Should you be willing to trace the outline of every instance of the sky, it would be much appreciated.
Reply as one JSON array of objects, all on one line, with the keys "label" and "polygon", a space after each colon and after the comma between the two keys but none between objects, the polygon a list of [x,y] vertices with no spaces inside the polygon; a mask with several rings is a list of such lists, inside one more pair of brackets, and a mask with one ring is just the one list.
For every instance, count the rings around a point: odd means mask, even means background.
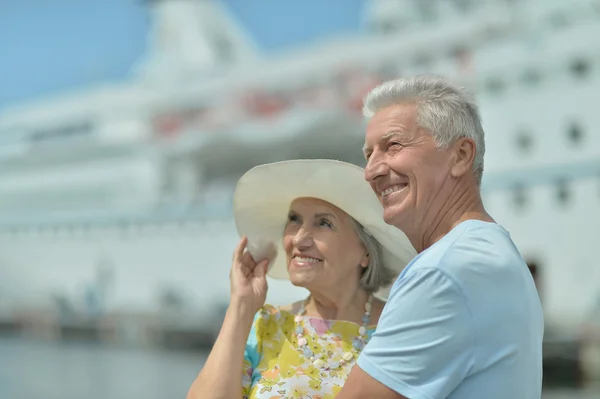
[{"label": "sky", "polygon": [[[0,108],[94,83],[126,80],[134,64],[143,54],[146,47],[148,31],[151,23],[149,9],[151,1],[145,0],[0,0]],[[310,42],[329,35],[360,30],[361,12],[365,0],[217,0],[227,4],[234,17],[251,35],[263,53],[267,56],[281,49]]]}]

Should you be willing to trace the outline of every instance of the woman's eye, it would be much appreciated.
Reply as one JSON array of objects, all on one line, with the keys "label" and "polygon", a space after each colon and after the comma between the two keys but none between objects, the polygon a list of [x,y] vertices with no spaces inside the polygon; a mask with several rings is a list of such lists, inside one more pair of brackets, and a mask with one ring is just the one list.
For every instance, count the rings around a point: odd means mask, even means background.
[{"label": "woman's eye", "polygon": [[328,221],[329,220],[324,219],[323,218],[320,222],[320,226],[331,228],[334,226]]}]

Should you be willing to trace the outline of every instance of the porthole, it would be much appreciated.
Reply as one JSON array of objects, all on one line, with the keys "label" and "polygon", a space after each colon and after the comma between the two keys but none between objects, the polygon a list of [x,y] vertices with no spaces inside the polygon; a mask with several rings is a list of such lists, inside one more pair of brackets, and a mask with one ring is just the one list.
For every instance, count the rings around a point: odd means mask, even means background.
[{"label": "porthole", "polygon": [[522,129],[517,132],[516,143],[518,148],[521,153],[526,154],[530,153],[533,146],[533,137],[530,131],[526,129]]},{"label": "porthole", "polygon": [[454,3],[457,9],[462,13],[467,13],[473,9],[473,5],[474,5],[472,0],[455,0]]},{"label": "porthole", "polygon": [[567,182],[563,180],[556,181],[555,192],[556,200],[559,206],[564,207],[570,203],[571,199],[571,193],[570,188]]},{"label": "porthole", "polygon": [[577,145],[581,143],[583,141],[584,137],[584,133],[583,129],[580,124],[576,122],[572,122],[572,123],[568,125],[566,133],[567,134],[567,138],[570,144]]},{"label": "porthole", "polygon": [[589,75],[591,70],[591,66],[588,60],[582,59],[574,59],[570,64],[570,70],[574,77],[581,79],[587,78]]},{"label": "porthole", "polygon": [[487,91],[492,94],[497,95],[501,94],[506,89],[506,85],[501,79],[496,77],[492,77],[487,79],[485,85]]},{"label": "porthole", "polygon": [[539,267],[537,262],[533,260],[529,260],[527,263],[527,266],[536,285],[539,289],[540,271],[540,267]]},{"label": "porthole", "polygon": [[552,14],[549,19],[550,24],[555,28],[561,29],[566,27],[570,25],[570,20],[569,18],[563,11]]},{"label": "porthole", "polygon": [[526,86],[537,86],[542,79],[541,72],[537,70],[533,69],[527,69],[522,75],[521,79]]},{"label": "porthole", "polygon": [[424,54],[422,54],[417,56],[414,60],[414,67],[419,71],[423,71],[427,72],[431,70],[434,61],[433,58],[428,55]]},{"label": "porthole", "polygon": [[526,208],[527,206],[527,195],[523,186],[519,185],[518,185],[513,188],[512,196],[512,200],[514,207],[518,210],[522,210]]},{"label": "porthole", "polygon": [[397,30],[397,24],[393,21],[389,20],[385,20],[375,25],[375,26],[374,30],[379,33],[386,34],[392,33]]}]

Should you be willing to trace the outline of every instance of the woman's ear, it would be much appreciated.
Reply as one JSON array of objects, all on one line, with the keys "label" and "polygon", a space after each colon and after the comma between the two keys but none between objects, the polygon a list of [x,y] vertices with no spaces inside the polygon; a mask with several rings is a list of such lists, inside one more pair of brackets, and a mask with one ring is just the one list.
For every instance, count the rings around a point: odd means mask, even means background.
[{"label": "woman's ear", "polygon": [[363,256],[361,260],[360,265],[363,268],[367,268],[369,264],[369,255],[367,251]]}]

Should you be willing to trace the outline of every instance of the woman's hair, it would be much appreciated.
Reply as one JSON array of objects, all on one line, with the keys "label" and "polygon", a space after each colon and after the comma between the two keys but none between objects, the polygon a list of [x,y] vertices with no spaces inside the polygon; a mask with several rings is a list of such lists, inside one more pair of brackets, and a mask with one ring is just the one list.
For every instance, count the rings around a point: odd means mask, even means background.
[{"label": "woman's hair", "polygon": [[363,269],[360,282],[363,289],[370,293],[376,292],[377,291],[384,286],[390,284],[395,276],[394,272],[383,265],[382,252],[381,244],[358,222],[352,218],[358,237],[365,247],[368,255],[369,261],[368,266]]}]

